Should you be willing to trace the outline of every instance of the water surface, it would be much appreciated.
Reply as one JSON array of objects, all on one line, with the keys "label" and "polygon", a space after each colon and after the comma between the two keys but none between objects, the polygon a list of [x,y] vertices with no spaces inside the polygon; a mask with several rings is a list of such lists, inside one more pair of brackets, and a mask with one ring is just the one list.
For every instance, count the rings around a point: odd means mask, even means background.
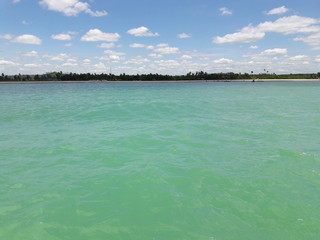
[{"label": "water surface", "polygon": [[320,238],[320,106],[320,83],[178,83],[62,84],[30,84],[0,85],[0,239],[20,240],[69,240],[106,239],[169,240],[184,239],[215,240],[258,240],[302,239],[315,240]]}]

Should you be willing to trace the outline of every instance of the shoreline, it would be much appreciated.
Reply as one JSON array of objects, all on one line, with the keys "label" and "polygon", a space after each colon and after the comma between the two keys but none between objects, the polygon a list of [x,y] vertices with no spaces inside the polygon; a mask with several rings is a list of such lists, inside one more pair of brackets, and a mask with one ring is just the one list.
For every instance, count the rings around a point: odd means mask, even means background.
[{"label": "shoreline", "polygon": [[263,82],[320,82],[320,79],[245,79],[235,80],[231,79],[229,80],[182,80],[178,81],[174,80],[173,81],[167,80],[159,81],[161,80],[153,81],[118,81],[100,80],[78,81],[6,81],[4,82],[0,81],[0,84],[42,84],[69,83],[191,83],[212,82],[252,82],[256,83]]}]

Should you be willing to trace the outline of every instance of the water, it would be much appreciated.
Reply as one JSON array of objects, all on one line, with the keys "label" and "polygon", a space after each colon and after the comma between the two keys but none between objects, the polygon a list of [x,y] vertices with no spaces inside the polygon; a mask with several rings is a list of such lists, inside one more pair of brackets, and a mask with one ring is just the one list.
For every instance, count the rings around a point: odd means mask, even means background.
[{"label": "water", "polygon": [[34,84],[0,85],[0,240],[89,240],[121,239],[154,240],[188,239],[205,240],[241,240],[320,239],[320,97],[320,83],[170,83],[106,84]]}]

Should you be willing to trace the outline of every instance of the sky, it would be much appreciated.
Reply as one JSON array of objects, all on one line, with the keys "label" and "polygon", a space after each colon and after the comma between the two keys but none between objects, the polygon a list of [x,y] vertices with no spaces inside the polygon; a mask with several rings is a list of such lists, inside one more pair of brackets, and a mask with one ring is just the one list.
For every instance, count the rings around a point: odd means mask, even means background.
[{"label": "sky", "polygon": [[9,74],[39,74],[56,71],[84,73],[143,74],[154,73],[176,75],[200,71],[211,73],[222,72],[249,73],[274,73],[278,74],[295,73],[313,73],[320,72],[320,0],[163,0],[159,1],[151,0],[0,0],[0,73]]}]

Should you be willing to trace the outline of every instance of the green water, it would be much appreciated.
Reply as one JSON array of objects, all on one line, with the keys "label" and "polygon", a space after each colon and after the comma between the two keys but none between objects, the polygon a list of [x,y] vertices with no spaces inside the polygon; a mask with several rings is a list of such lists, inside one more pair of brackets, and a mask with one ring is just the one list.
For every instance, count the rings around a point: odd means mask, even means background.
[{"label": "green water", "polygon": [[165,83],[111,84],[30,84],[0,85],[0,240],[110,240],[117,239],[132,240],[299,240],[320,240],[320,82],[310,83]]}]

